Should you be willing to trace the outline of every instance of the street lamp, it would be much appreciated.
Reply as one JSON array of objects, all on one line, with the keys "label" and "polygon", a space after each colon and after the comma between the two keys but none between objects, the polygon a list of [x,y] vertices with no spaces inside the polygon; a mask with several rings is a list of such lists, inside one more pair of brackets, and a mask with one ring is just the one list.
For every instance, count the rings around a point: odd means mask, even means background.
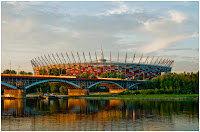
[{"label": "street lamp", "polygon": [[20,74],[19,71],[20,65],[18,68],[18,74]]}]

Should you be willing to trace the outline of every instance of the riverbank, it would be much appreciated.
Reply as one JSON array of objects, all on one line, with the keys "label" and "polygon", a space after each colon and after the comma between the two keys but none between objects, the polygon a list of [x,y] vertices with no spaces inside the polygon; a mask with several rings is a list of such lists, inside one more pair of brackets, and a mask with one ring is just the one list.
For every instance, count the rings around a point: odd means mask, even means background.
[{"label": "riverbank", "polygon": [[[60,99],[76,98],[93,99],[124,99],[139,100],[143,100],[141,99],[146,100],[198,100],[199,96],[198,94],[153,94],[145,95],[141,94],[133,95],[113,95],[109,94],[111,95],[93,95],[81,96],[77,96],[61,95],[54,95]],[[36,99],[40,97],[38,95],[28,94],[26,96],[27,99]],[[2,99],[4,98],[2,95]]]},{"label": "riverbank", "polygon": [[160,99],[165,100],[169,100],[188,99],[186,100],[191,99],[193,99],[198,100],[199,96],[198,94],[179,94],[181,95],[175,94],[153,94],[145,95],[140,94],[136,95],[90,95],[78,97],[79,98],[90,98],[95,99],[93,98],[98,99],[111,99],[109,98],[116,99],[141,99],[156,100]]}]

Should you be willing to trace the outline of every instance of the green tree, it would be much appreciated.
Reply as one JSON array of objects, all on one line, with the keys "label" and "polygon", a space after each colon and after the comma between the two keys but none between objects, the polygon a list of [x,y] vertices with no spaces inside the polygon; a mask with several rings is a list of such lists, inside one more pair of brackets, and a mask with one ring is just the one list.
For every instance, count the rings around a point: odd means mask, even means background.
[{"label": "green tree", "polygon": [[82,73],[81,76],[81,78],[89,78],[90,74],[88,73]]},{"label": "green tree", "polygon": [[39,70],[39,74],[42,75],[47,75],[49,73],[45,70],[47,69],[41,69],[43,70]]},{"label": "green tree", "polygon": [[66,87],[62,86],[59,88],[59,92],[62,94],[68,94],[68,89]]},{"label": "green tree", "polygon": [[50,89],[52,93],[59,92],[60,84],[56,83],[49,83],[50,87]]},{"label": "green tree", "polygon": [[31,72],[26,73],[29,75],[33,75],[33,73]]},{"label": "green tree", "polygon": [[16,74],[18,73],[14,70],[11,70],[7,69],[3,71],[3,74]]},{"label": "green tree", "polygon": [[21,74],[27,74],[27,72],[23,71],[18,72]]},{"label": "green tree", "polygon": [[89,75],[89,78],[97,78],[94,74],[90,74],[92,75]]}]

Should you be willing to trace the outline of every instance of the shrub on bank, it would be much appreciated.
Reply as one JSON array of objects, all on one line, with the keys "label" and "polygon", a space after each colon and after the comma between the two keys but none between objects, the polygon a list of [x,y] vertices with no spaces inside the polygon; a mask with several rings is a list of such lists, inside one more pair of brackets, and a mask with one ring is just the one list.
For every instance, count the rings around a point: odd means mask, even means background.
[{"label": "shrub on bank", "polygon": [[129,90],[127,90],[119,94],[121,95],[136,94],[190,94],[191,92],[187,90],[173,90],[159,89],[155,88],[157,89],[152,89],[138,90],[133,91]]}]

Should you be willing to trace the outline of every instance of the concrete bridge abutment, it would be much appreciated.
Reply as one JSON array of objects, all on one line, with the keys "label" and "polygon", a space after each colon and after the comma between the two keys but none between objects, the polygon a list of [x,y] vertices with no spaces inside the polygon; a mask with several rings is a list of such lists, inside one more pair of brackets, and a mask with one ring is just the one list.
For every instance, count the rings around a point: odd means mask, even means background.
[{"label": "concrete bridge abutment", "polygon": [[4,97],[9,98],[14,98],[21,99],[26,98],[26,89],[22,88],[24,89],[4,89]]}]

